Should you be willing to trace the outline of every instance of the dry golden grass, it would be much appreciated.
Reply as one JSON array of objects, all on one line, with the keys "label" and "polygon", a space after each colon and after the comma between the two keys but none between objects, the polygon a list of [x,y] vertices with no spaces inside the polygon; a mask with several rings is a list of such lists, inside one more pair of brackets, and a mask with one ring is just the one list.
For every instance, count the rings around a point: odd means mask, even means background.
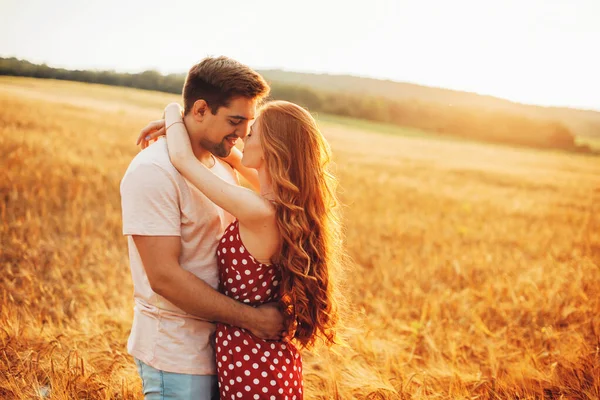
[{"label": "dry golden grass", "polygon": [[[324,123],[323,128],[333,146],[342,186],[348,251],[354,262],[347,270],[347,294],[352,311],[343,330],[350,348],[340,348],[336,354],[320,348],[304,355],[307,399],[411,399],[600,398],[600,158],[594,157],[425,138],[382,135]],[[140,128],[160,114],[163,106],[178,97],[164,94],[74,83],[0,77],[0,399],[50,398],[55,399],[140,399],[140,381],[125,347],[132,315],[132,290],[125,240],[122,236],[118,184],[131,158],[138,151],[133,142]]]}]

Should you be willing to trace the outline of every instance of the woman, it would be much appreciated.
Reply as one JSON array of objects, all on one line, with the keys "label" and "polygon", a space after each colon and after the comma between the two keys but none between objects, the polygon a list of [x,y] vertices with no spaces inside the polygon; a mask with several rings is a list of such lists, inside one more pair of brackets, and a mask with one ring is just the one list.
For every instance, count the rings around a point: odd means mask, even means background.
[{"label": "woman", "polygon": [[289,316],[287,324],[297,323],[293,342],[276,342],[263,340],[240,328],[218,323],[216,330],[216,353],[219,388],[223,399],[238,398],[303,399],[302,361],[297,347],[311,347],[319,336],[329,345],[336,341],[337,310],[333,295],[332,268],[337,263],[336,250],[340,248],[339,223],[336,211],[335,180],[327,170],[331,150],[311,115],[301,107],[288,102],[278,101],[266,104],[245,138],[241,166],[238,151],[225,160],[244,171],[250,181],[259,183],[260,193],[224,182],[195,158],[178,104],[169,105],[165,111],[168,150],[172,163],[186,179],[200,190],[213,202],[237,218],[227,229],[217,249],[221,291],[226,295],[254,306],[280,300]]}]

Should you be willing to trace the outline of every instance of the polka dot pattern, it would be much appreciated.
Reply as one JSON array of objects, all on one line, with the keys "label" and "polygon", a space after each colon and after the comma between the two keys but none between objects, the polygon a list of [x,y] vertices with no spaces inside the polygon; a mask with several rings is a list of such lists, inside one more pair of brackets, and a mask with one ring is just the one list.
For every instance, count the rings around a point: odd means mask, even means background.
[{"label": "polka dot pattern", "polygon": [[[303,399],[302,359],[297,349],[292,344],[261,340],[244,329],[217,323],[216,336],[216,348],[217,370],[221,399],[269,399],[280,400]],[[241,302],[255,306],[278,300],[279,294],[280,271],[276,266],[259,263],[246,249],[239,236],[239,224],[236,219],[227,229],[217,249],[220,282],[219,291]]]}]

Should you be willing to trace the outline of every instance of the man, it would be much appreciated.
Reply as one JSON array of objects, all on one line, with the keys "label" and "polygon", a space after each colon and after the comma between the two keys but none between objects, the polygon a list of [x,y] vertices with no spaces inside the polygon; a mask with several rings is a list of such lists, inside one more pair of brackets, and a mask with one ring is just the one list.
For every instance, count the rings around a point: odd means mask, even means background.
[{"label": "man", "polygon": [[[170,162],[165,140],[161,140],[136,155],[121,181],[123,233],[128,236],[129,257],[134,285],[134,319],[127,350],[136,360],[146,399],[205,399],[218,398],[214,353],[211,341],[215,327],[212,320],[244,328],[265,339],[277,339],[283,328],[282,316],[275,304],[254,308],[240,303],[217,292],[218,278],[216,248],[222,234],[233,218],[215,205],[180,175]],[[205,59],[190,69],[183,90],[184,120],[196,158],[223,179],[237,184],[237,176],[230,166],[216,157],[227,157],[237,139],[245,136],[255,115],[257,103],[269,93],[269,87],[260,75],[245,65],[225,57]]]}]

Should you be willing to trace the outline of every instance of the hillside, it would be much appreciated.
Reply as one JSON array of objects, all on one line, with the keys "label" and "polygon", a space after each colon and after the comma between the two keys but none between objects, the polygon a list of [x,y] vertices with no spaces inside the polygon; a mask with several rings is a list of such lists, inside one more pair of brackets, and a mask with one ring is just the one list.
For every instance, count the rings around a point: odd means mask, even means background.
[{"label": "hillside", "polygon": [[[576,114],[560,108],[554,113],[540,113],[541,107],[524,106],[494,98],[455,91],[364,78],[294,73],[279,71],[262,71],[271,86],[271,98],[295,102],[315,112],[393,124],[398,126],[433,132],[437,134],[512,145],[586,153],[596,152],[594,143],[579,139],[583,137],[593,138],[599,124],[587,111]],[[91,71],[69,70],[34,64],[24,60],[0,58],[0,75],[6,75],[76,81],[129,87],[180,94],[185,76],[178,74],[162,75],[154,70],[133,74],[110,71]]]},{"label": "hillside", "polygon": [[271,82],[292,85],[305,86],[317,90],[373,96],[380,96],[399,101],[415,100],[426,103],[434,103],[447,106],[471,108],[475,110],[502,112],[523,116],[530,118],[558,120],[571,130],[578,135],[600,138],[600,111],[584,110],[560,107],[547,107],[521,104],[496,97],[467,92],[425,86],[414,84],[345,75],[339,75],[304,73],[276,70],[262,70],[259,72]]}]

